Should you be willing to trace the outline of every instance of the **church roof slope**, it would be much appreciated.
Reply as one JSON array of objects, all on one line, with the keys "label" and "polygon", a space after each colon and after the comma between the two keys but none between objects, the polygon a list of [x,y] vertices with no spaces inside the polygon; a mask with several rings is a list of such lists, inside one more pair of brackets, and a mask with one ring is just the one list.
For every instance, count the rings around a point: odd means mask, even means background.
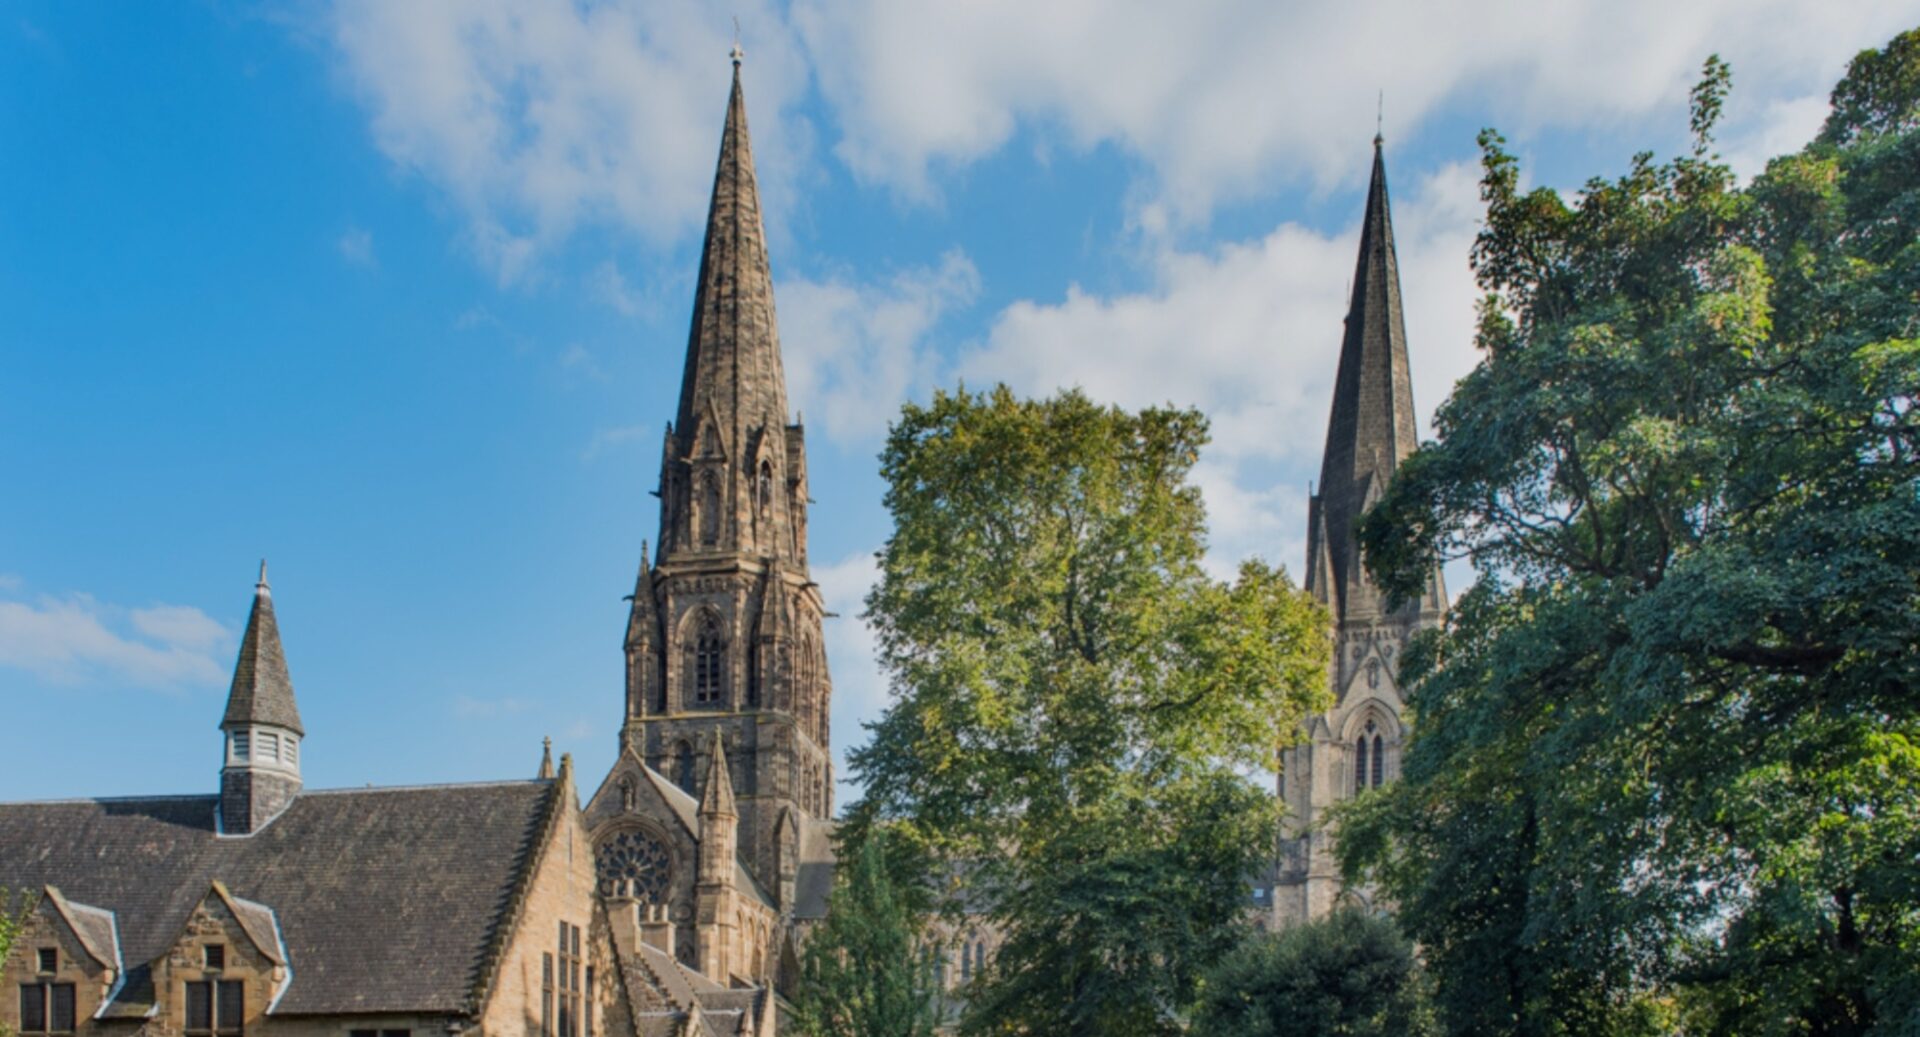
[{"label": "church roof slope", "polygon": [[37,888],[56,884],[69,899],[114,912],[129,979],[119,999],[135,1010],[153,994],[134,974],[170,947],[181,925],[214,881],[275,915],[294,978],[275,1009],[276,1015],[388,1012],[464,1013],[487,961],[495,929],[504,923],[518,878],[532,863],[550,799],[563,784],[538,780],[484,784],[308,792],[299,796],[273,824],[249,837],[226,837],[215,832],[216,796],[195,796],[0,804],[0,886]]}]

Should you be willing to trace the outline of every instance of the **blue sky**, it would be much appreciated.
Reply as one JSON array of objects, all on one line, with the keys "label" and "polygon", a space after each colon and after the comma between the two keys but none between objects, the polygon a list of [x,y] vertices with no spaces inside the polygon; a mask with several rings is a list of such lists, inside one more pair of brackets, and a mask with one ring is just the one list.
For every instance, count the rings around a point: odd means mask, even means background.
[{"label": "blue sky", "polygon": [[737,14],[792,397],[809,426],[815,572],[829,597],[836,748],[843,752],[886,699],[857,613],[887,529],[875,459],[888,417],[935,386],[1003,380],[1034,394],[1072,383],[1130,407],[1164,400],[1207,408],[1217,436],[1198,473],[1214,520],[1212,562],[1221,572],[1252,553],[1299,568],[1306,483],[1316,468],[1380,92],[1419,404],[1425,416],[1470,364],[1476,129],[1500,126],[1537,182],[1567,187],[1620,168],[1634,150],[1683,147],[1686,91],[1707,53],[1722,52],[1736,72],[1720,150],[1745,173],[1810,136],[1848,56],[1920,21],[1920,3],[1387,4],[917,3],[878,0],[472,3],[8,5],[0,18],[0,699],[9,732],[0,799],[213,791],[218,766],[216,726],[258,558],[269,557],[281,629],[309,735],[305,777],[312,787],[475,780],[531,774],[547,734],[596,780],[611,760],[621,705],[619,638],[642,539],[655,536],[658,436],[673,407]]}]

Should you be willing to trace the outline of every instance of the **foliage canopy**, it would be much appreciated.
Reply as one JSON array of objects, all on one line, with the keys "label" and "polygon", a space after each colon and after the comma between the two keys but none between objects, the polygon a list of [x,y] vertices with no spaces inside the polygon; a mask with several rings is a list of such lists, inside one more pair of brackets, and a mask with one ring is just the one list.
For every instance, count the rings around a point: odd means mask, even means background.
[{"label": "foliage canopy", "polygon": [[1404,660],[1418,721],[1400,785],[1355,803],[1342,819],[1345,865],[1382,883],[1433,968],[1450,1031],[1482,1033],[1920,1034],[1920,527],[1920,29],[1855,59],[1820,137],[1743,188],[1709,152],[1728,69],[1713,59],[1694,97],[1694,153],[1660,165],[1641,154],[1618,179],[1593,179],[1571,203],[1550,190],[1521,191],[1519,164],[1491,130],[1481,136],[1487,221],[1473,254],[1485,298],[1478,337],[1485,357],[1436,415],[1437,439],[1411,456],[1361,530],[1370,568],[1383,585],[1405,596],[1438,558],[1471,556],[1481,576],[1442,630]]},{"label": "foliage canopy", "polygon": [[[881,580],[866,603],[896,698],[850,761],[868,791],[849,823],[853,838],[877,820],[895,821],[945,874],[965,876],[965,896],[989,914],[1006,937],[985,977],[974,982],[963,1026],[972,1033],[1171,1034],[1204,968],[1233,946],[1251,878],[1267,858],[1276,819],[1272,796],[1243,778],[1324,701],[1327,642],[1324,614],[1279,571],[1249,562],[1231,584],[1211,579],[1202,568],[1204,511],[1189,474],[1208,433],[1195,411],[1154,407],[1135,413],[1094,404],[1078,391],[1029,402],[1004,389],[940,392],[926,406],[907,405],[881,458],[896,529],[880,556]],[[937,884],[933,903],[953,907],[957,892]]]}]

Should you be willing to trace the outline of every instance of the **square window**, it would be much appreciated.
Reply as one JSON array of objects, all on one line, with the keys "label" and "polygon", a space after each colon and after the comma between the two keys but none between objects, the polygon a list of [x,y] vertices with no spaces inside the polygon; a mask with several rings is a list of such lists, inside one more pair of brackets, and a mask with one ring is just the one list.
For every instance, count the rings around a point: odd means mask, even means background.
[{"label": "square window", "polygon": [[219,971],[225,969],[224,945],[209,944],[204,947],[204,968],[213,971]]},{"label": "square window", "polygon": [[349,1031],[349,1037],[379,1037],[380,1031],[369,1029],[354,1029]]},{"label": "square window", "polygon": [[40,948],[38,952],[38,972],[44,974],[57,972],[58,960],[58,952],[56,948]]}]

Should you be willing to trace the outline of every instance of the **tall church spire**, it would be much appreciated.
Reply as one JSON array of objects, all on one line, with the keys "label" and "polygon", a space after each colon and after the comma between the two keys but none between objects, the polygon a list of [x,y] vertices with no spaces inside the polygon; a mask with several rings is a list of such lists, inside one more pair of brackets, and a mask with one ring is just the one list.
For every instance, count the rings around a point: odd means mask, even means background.
[{"label": "tall church spire", "polygon": [[699,434],[702,421],[713,420],[720,450],[728,457],[740,459],[747,435],[757,427],[785,425],[787,417],[785,387],[774,308],[774,298],[741,80],[739,52],[736,48],[732,86],[719,153],[698,278],[676,424],[682,438]]},{"label": "tall church spire", "polygon": [[694,786],[694,758],[723,731],[732,759],[740,853],[758,880],[771,889],[778,878],[774,829],[784,812],[822,821],[832,815],[833,781],[826,722],[831,686],[820,647],[825,607],[807,563],[808,488],[803,428],[789,419],[766,240],[746,115],[740,55],[736,53],[692,310],[678,410],[664,437],[660,473],[660,529],[650,559],[644,552],[627,625],[627,706],[620,744],[649,766]]},{"label": "tall church spire", "polygon": [[1412,396],[1404,320],[1381,138],[1375,135],[1373,165],[1336,380],[1318,494],[1310,500],[1308,587],[1341,618],[1378,612],[1382,603],[1361,570],[1352,528],[1366,506],[1383,491],[1397,464],[1417,447],[1417,428]]}]

